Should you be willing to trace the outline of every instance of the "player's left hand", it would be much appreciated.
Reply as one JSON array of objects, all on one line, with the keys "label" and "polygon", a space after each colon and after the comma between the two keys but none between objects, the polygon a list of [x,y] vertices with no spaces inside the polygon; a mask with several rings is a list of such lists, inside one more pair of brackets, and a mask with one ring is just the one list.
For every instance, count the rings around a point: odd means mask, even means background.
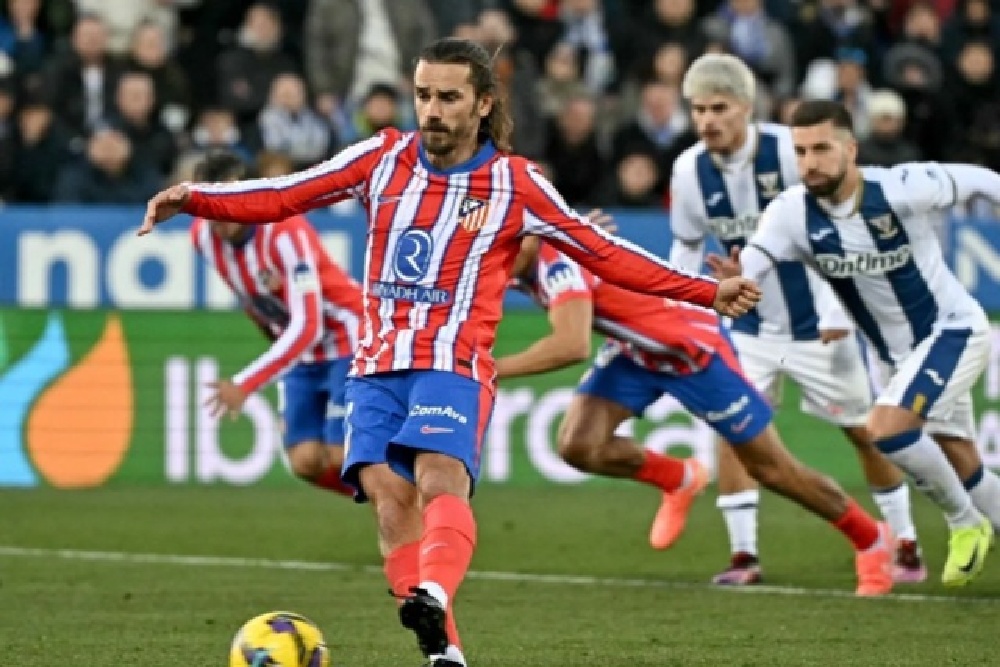
[{"label": "player's left hand", "polygon": [[706,263],[712,271],[712,276],[720,280],[742,275],[742,268],[740,262],[740,249],[733,246],[728,257],[724,257],[716,254],[709,254],[706,258]]},{"label": "player's left hand", "polygon": [[719,284],[715,300],[713,306],[718,313],[730,317],[739,317],[745,314],[758,303],[762,295],[761,291],[754,281],[740,276],[723,279]]},{"label": "player's left hand", "polygon": [[141,226],[137,233],[140,236],[148,234],[153,230],[154,226],[180,213],[185,203],[189,200],[191,195],[188,186],[182,183],[170,187],[161,191],[148,201],[145,215]]},{"label": "player's left hand", "polygon": [[833,328],[831,329],[822,329],[819,331],[820,335],[820,339],[823,344],[827,344],[844,339],[852,333],[850,329],[841,329]]},{"label": "player's left hand", "polygon": [[206,384],[214,390],[213,395],[206,401],[205,405],[213,418],[218,418],[227,413],[234,421],[239,415],[246,399],[246,395],[241,388],[230,380],[222,380],[215,382]]}]

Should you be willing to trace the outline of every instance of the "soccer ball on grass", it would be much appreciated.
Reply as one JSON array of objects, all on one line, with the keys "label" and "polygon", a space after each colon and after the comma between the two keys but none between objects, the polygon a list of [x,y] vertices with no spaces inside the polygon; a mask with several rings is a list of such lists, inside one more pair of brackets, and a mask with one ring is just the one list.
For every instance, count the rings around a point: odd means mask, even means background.
[{"label": "soccer ball on grass", "polygon": [[275,611],[262,614],[251,619],[243,625],[234,637],[230,652],[229,667],[330,667],[329,653],[322,634],[315,624],[301,615],[283,611]]}]

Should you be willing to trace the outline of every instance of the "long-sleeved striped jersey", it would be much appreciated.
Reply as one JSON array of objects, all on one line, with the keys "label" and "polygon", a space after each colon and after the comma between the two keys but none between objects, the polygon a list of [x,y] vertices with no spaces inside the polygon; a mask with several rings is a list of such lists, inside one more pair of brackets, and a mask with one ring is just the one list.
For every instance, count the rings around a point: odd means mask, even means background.
[{"label": "long-sleeved striped jersey", "polygon": [[234,292],[247,314],[275,338],[268,350],[235,376],[234,381],[248,394],[283,374],[297,363],[313,363],[346,357],[352,354],[356,345],[362,305],[361,288],[329,258],[316,232],[302,216],[293,216],[271,225],[252,228],[246,238],[234,243],[222,239],[211,231],[210,224],[205,218],[196,219],[191,227],[192,241],[206,260]]},{"label": "long-sleeved striped jersey", "polygon": [[601,280],[550,246],[543,243],[535,263],[526,277],[515,282],[513,286],[529,295],[542,307],[548,310],[572,299],[584,299],[593,303],[593,329],[622,343],[627,354],[637,363],[650,370],[680,375],[698,372],[708,364],[717,350],[726,346],[720,318],[714,311],[670,300],[630,292]]},{"label": "long-sleeved striped jersey", "polygon": [[366,208],[369,222],[364,279],[364,320],[353,372],[366,375],[401,370],[437,370],[454,372],[492,387],[495,377],[492,349],[502,309],[502,299],[522,235],[537,234],[603,279],[630,289],[711,307],[719,287],[713,279],[681,271],[638,247],[604,232],[569,208],[535,166],[522,157],[499,152],[487,141],[468,162],[443,171],[431,165],[416,134],[388,130],[346,149],[328,161],[293,175],[233,183],[192,185],[184,211],[209,218],[251,223],[275,220],[355,196]]}]

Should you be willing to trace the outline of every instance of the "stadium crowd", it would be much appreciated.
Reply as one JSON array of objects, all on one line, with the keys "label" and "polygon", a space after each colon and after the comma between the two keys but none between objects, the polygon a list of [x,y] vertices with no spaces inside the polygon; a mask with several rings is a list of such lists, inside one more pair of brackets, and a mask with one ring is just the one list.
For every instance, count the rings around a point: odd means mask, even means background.
[{"label": "stadium crowd", "polygon": [[414,129],[409,86],[412,64],[420,48],[439,35],[475,38],[495,53],[494,68],[507,87],[515,123],[514,150],[538,161],[571,204],[628,207],[669,206],[669,179],[674,158],[696,141],[678,88],[688,63],[704,52],[731,52],[747,62],[759,78],[758,118],[783,121],[799,99],[839,99],[850,108],[861,142],[861,163],[888,165],[919,159],[971,162],[1000,170],[1000,1],[992,0],[343,0],[4,0],[0,24],[0,199],[12,203],[142,203],[167,183],[189,178],[194,164],[213,148],[234,150],[262,175],[277,175],[320,161],[344,146],[390,126]]}]

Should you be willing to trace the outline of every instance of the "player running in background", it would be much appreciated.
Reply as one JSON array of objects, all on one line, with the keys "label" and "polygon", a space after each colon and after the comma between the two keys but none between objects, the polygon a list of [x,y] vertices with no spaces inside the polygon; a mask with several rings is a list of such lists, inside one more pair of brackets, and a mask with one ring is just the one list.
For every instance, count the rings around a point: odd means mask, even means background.
[{"label": "player running in background", "polygon": [[677,496],[675,521],[683,523],[690,501],[707,484],[707,475],[698,461],[676,459],[647,451],[633,439],[616,435],[617,428],[628,419],[639,416],[665,393],[675,397],[688,411],[704,420],[725,440],[753,478],[835,525],[855,546],[859,596],[883,595],[891,590],[892,534],[888,526],[875,521],[833,481],[802,465],[787,452],[771,422],[772,409],[744,376],[726,330],[715,312],[650,296],[636,294],[599,280],[548,244],[525,238],[515,268],[516,284],[547,310],[552,332],[522,352],[496,360],[499,378],[548,372],[590,357],[591,329],[610,338],[585,376],[558,432],[558,451],[566,462],[585,472],[645,482]]},{"label": "player running in background", "polygon": [[[357,339],[362,300],[360,287],[329,258],[315,231],[303,217],[294,215],[272,225],[253,227],[221,220],[195,219],[191,227],[192,242],[237,297],[244,310],[272,343],[268,350],[230,380],[216,382],[210,404],[213,415],[238,414],[247,396],[280,377],[279,401],[284,423],[284,444],[293,473],[318,487],[353,496],[353,490],[342,482],[346,378]],[[221,153],[208,156],[196,169],[196,179],[212,182],[233,182],[246,176],[246,165],[235,155]]]},{"label": "player running in background", "polygon": [[[921,582],[926,576],[910,511],[909,489],[901,473],[875,446],[864,424],[874,398],[862,349],[851,322],[828,284],[812,269],[799,262],[782,262],[762,283],[763,298],[754,311],[732,323],[732,336],[747,376],[774,406],[780,404],[781,382],[786,375],[801,388],[802,411],[840,427],[854,447],[875,501],[898,539],[893,577],[899,582]],[[754,97],[754,76],[743,62],[730,55],[709,54],[697,59],[687,71],[682,87],[701,141],[677,158],[672,179],[671,226],[674,238],[670,258],[675,263],[695,271],[703,265],[706,237],[715,236],[728,253],[743,247],[755,230],[760,211],[786,187],[799,182],[790,132],[785,126],[751,122]],[[728,568],[713,578],[715,584],[742,585],[760,582],[761,572],[757,546],[758,486],[724,443],[718,449],[718,508],[723,512],[733,554]],[[667,496],[649,537],[654,548],[667,548],[683,528],[670,519],[680,513],[671,504],[688,502],[686,495]],[[716,266],[719,258],[712,255],[708,264]]]},{"label": "player running in background", "polygon": [[400,599],[400,622],[416,634],[422,651],[436,667],[466,665],[450,606],[470,564],[476,541],[476,523],[468,501],[479,473],[481,444],[494,405],[495,369],[492,350],[510,270],[525,234],[541,235],[598,275],[633,290],[688,301],[738,317],[760,299],[756,285],[742,278],[720,282],[674,269],[670,264],[604,232],[568,208],[551,184],[526,160],[509,152],[511,121],[505,111],[487,51],[470,40],[442,39],[423,49],[413,77],[419,133],[402,133],[390,129],[348,148],[322,164],[290,176],[225,184],[178,185],[151,199],[140,234],[180,211],[246,223],[267,222],[354,196],[366,207],[369,221],[364,288],[364,323],[348,389],[345,480],[374,505],[387,579]]},{"label": "player running in background", "polygon": [[980,572],[996,526],[1000,523],[1000,479],[984,468],[974,441],[975,427],[970,389],[988,364],[991,334],[987,316],[946,265],[929,217],[978,195],[1000,203],[1000,176],[988,169],[967,165],[926,163],[904,164],[890,169],[856,166],[857,147],[848,110],[837,102],[815,101],[802,103],[793,115],[792,132],[802,184],[788,190],[766,207],[759,228],[741,254],[745,274],[763,278],[777,261],[807,261],[825,275],[881,360],[885,385],[867,422],[880,449],[915,480],[944,511],[952,532],[942,580],[946,585],[965,585]]}]

